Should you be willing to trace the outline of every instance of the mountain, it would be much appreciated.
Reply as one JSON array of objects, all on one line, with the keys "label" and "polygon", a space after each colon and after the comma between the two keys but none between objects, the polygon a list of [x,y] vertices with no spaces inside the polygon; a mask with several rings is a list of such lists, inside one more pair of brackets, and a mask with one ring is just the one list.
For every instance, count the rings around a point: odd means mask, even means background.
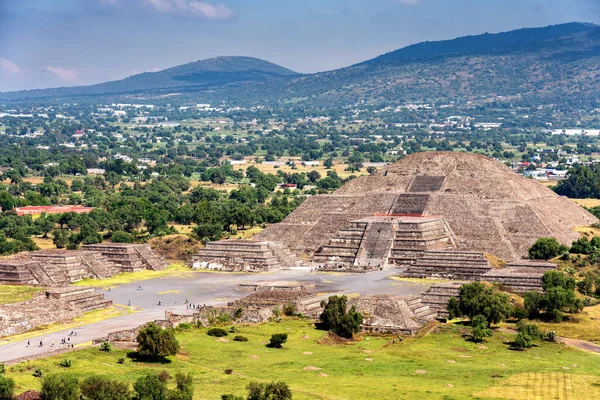
[{"label": "mountain", "polygon": [[216,87],[223,89],[230,86],[241,85],[248,82],[259,83],[298,75],[297,73],[281,66],[262,60],[250,57],[229,56],[227,57],[218,57],[194,62],[156,72],[147,72],[135,75],[121,80],[88,86],[23,91],[7,93],[0,93],[0,99],[17,100],[25,100],[79,97],[87,97],[125,95],[140,95],[146,93],[170,93],[182,91],[198,91],[211,90]]},{"label": "mountain", "polygon": [[494,98],[502,96],[540,103],[596,101],[600,94],[600,26],[586,23],[571,23],[540,28],[529,28],[500,33],[468,36],[450,40],[418,43],[345,68],[319,73],[302,75],[264,61],[243,57],[222,57],[189,64],[154,73],[141,74],[119,81],[84,87],[18,92],[0,94],[0,101],[84,98],[136,96],[152,97],[177,92],[179,97],[171,97],[170,102],[201,101],[211,102],[226,101],[236,104],[275,104],[298,103],[310,106],[324,106],[341,105],[362,101],[377,103],[393,103],[409,101],[463,101]]}]

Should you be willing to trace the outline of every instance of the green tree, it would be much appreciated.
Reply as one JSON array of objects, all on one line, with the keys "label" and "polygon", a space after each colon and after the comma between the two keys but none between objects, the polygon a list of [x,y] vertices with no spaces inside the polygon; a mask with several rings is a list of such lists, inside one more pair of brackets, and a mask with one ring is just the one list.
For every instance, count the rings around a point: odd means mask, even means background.
[{"label": "green tree", "polygon": [[0,400],[12,400],[14,395],[15,385],[15,383],[13,379],[0,374]]},{"label": "green tree", "polygon": [[492,287],[488,287],[479,281],[461,286],[458,301],[458,307],[454,304],[448,303],[448,309],[451,319],[462,316],[466,316],[472,320],[478,315],[483,315],[488,323],[488,328],[493,323],[499,323],[513,314],[513,306],[510,302],[508,294],[495,291]]},{"label": "green tree", "polygon": [[194,390],[193,378],[190,373],[177,372],[176,376],[175,374],[176,389],[169,393],[169,400],[193,400]]},{"label": "green tree", "polygon": [[175,337],[173,329],[163,329],[155,323],[151,322],[141,329],[137,335],[138,353],[153,359],[175,355],[180,347],[178,342]]},{"label": "green tree", "polygon": [[53,238],[53,242],[56,247],[60,249],[65,248],[67,244],[67,236],[68,236],[66,231],[62,229],[54,229],[52,234]]},{"label": "green tree", "polygon": [[114,231],[111,236],[111,241],[115,243],[134,243],[134,237],[133,235],[123,231]]},{"label": "green tree", "polygon": [[69,374],[51,374],[43,378],[41,392],[41,398],[44,400],[79,400],[79,386],[77,377]]},{"label": "green tree", "polygon": [[168,392],[166,384],[155,374],[147,374],[137,379],[134,384],[135,400],[168,400]]},{"label": "green tree", "polygon": [[247,400],[292,400],[292,393],[288,386],[285,382],[276,382],[266,383],[250,382],[247,388],[248,392]]},{"label": "green tree", "polygon": [[492,337],[492,330],[489,328],[487,319],[484,315],[478,314],[473,319],[471,322],[472,328],[472,336],[474,341],[479,342],[483,341],[487,337]]},{"label": "green tree", "polygon": [[539,314],[540,304],[543,297],[542,293],[534,291],[525,293],[524,298],[524,306],[527,311],[530,318],[536,318]]},{"label": "green tree", "polygon": [[81,385],[81,394],[83,400],[131,400],[131,395],[129,386],[126,382],[122,382],[97,375],[93,375],[84,379]]},{"label": "green tree", "polygon": [[323,301],[322,300],[321,305],[324,309],[319,318],[321,328],[332,332],[339,336],[346,338],[352,338],[354,334],[359,331],[364,317],[357,311],[355,306],[352,306],[348,311],[347,306],[347,296],[335,296],[330,296],[327,302]]},{"label": "green tree", "polygon": [[530,259],[540,259],[547,260],[558,256],[568,251],[568,248],[560,243],[556,238],[539,238],[531,247],[528,252]]}]

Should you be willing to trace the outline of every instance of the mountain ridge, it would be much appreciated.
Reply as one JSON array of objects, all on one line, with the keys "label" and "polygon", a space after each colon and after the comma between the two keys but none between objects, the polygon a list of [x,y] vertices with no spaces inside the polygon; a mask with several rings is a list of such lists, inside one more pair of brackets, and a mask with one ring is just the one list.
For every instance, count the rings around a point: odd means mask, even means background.
[{"label": "mountain ridge", "polygon": [[379,102],[426,101],[487,98],[495,96],[513,96],[530,97],[545,101],[574,96],[591,101],[600,95],[600,25],[575,22],[538,28],[526,28],[505,32],[465,36],[449,40],[417,43],[347,67],[311,74],[301,74],[269,62],[251,57],[218,57],[197,61],[156,72],[139,74],[121,80],[88,86],[18,92],[0,93],[0,101],[25,101],[75,98],[154,97],[176,92],[180,102],[196,100],[210,102],[226,101],[241,104],[269,103],[273,104],[300,103],[313,106],[340,105],[358,101]]}]

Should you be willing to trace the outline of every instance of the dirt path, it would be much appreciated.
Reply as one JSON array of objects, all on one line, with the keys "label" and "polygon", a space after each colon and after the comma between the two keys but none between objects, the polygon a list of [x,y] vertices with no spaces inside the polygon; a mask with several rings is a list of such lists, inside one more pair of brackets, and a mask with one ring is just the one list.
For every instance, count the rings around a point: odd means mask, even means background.
[{"label": "dirt path", "polygon": [[[587,341],[560,337],[556,337],[556,341],[560,343],[564,343],[565,345],[578,348],[593,353],[600,354],[600,345]],[[517,334],[516,330],[505,328],[501,328],[497,331],[508,333]]]}]

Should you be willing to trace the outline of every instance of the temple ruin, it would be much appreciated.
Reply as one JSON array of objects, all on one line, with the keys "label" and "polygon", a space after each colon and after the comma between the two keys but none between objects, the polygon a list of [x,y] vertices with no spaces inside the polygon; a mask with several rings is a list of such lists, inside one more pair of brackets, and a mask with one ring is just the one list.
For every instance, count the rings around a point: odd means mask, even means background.
[{"label": "temple ruin", "polygon": [[148,245],[112,244],[83,246],[81,250],[43,250],[19,254],[11,258],[0,259],[0,284],[33,285],[51,287],[66,286],[73,282],[86,278],[108,278],[119,272],[133,272],[145,269],[162,270],[166,268],[166,262],[154,253]]}]

